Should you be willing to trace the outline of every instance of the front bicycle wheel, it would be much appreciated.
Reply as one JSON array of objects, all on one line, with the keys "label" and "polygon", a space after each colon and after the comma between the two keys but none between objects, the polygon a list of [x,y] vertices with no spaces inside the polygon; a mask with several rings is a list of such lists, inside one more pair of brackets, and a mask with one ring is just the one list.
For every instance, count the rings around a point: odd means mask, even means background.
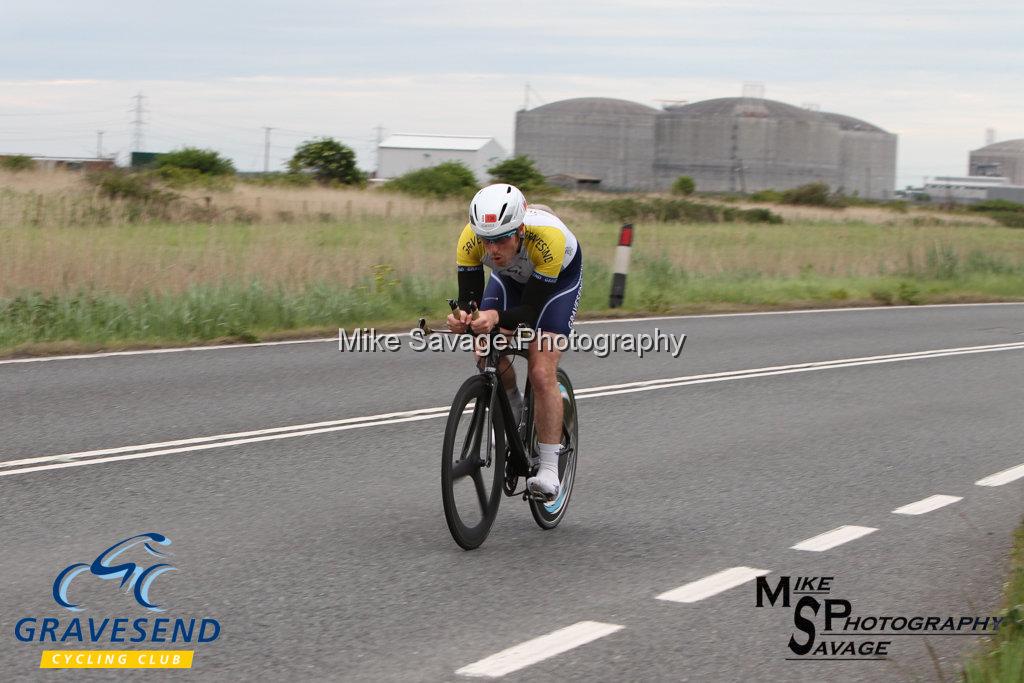
[{"label": "front bicycle wheel", "polygon": [[[559,524],[565,514],[574,483],[578,453],[578,418],[576,406],[576,400],[571,382],[568,376],[562,369],[558,368],[557,379],[563,407],[563,425],[559,458],[559,472],[560,486],[559,495],[550,503],[541,502],[531,498],[529,502],[531,512],[536,523],[543,529],[553,529]],[[532,450],[536,446],[536,429],[534,424],[529,441]],[[532,390],[527,398],[530,402],[530,415],[534,418]]]},{"label": "front bicycle wheel", "polygon": [[476,549],[485,540],[495,519],[502,494],[505,459],[505,438],[500,409],[497,405],[490,405],[492,390],[483,375],[476,375],[463,383],[456,395],[448,416],[442,452],[442,497],[446,522],[455,542],[465,550]]}]

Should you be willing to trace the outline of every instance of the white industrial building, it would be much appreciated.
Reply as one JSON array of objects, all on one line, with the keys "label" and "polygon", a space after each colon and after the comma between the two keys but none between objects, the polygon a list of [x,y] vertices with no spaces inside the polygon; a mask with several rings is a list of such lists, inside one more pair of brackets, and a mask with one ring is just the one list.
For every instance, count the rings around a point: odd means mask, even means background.
[{"label": "white industrial building", "polygon": [[955,203],[970,203],[987,200],[1000,199],[1017,202],[1024,202],[1024,186],[1014,185],[1006,177],[980,176],[939,176],[925,180],[922,190],[932,202]]},{"label": "white industrial building", "polygon": [[408,172],[437,165],[449,161],[460,161],[474,172],[479,182],[484,183],[490,178],[487,169],[508,158],[507,152],[491,137],[393,134],[378,145],[378,162],[377,177],[383,179],[395,178]]}]

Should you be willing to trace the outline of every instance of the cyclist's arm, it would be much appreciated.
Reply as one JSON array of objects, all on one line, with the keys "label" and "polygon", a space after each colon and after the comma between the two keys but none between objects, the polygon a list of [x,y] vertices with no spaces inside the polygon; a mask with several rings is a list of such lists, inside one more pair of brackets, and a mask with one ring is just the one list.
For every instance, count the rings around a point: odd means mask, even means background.
[{"label": "cyclist's arm", "polygon": [[458,301],[460,310],[466,311],[470,301],[481,302],[484,289],[484,274],[482,262],[485,251],[482,242],[474,233],[468,223],[464,228],[460,236],[457,247],[456,260],[459,291]]},{"label": "cyclist's arm", "polygon": [[536,272],[530,278],[524,288],[520,302],[518,306],[499,312],[498,324],[501,329],[514,329],[521,323],[530,328],[535,327],[541,310],[545,304],[555,292],[557,284],[556,280],[540,276]]},{"label": "cyclist's arm", "polygon": [[460,266],[458,269],[458,281],[459,293],[458,297],[459,307],[462,311],[467,311],[469,306],[469,301],[475,301],[479,305],[481,301],[484,288],[484,274],[482,265],[473,269],[468,269]]}]

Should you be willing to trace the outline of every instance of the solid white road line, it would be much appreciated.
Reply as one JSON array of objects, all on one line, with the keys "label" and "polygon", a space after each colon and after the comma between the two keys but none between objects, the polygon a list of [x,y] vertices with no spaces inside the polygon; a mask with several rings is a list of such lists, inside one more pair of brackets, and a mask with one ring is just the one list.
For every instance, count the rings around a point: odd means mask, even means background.
[{"label": "solid white road line", "polygon": [[594,320],[575,321],[574,325],[595,324],[603,324],[621,322],[636,322],[690,319],[766,316],[875,311],[884,311],[918,309],[967,307],[982,306],[1020,306],[1023,302],[990,302],[982,303],[942,304],[856,307],[773,311],[755,311],[745,312],[638,317],[630,318],[610,318]]},{"label": "solid white road line", "polygon": [[582,621],[570,626],[512,647],[479,661],[456,670],[457,675],[496,678],[517,671],[559,654],[619,631],[624,626],[590,621]]},{"label": "solid white road line", "polygon": [[338,342],[338,337],[322,338],[250,343],[168,348],[102,352],[93,353],[9,359],[0,360],[0,365],[45,362],[63,360],[72,360],[128,356],[161,354],[216,350],[239,349],[258,347],[290,345],[331,342]]},{"label": "solid white road line", "polygon": [[1001,486],[1024,477],[1024,463],[986,477],[975,482],[976,485],[990,487]]},{"label": "solid white road line", "polygon": [[228,441],[234,443],[248,443],[244,438],[272,434],[282,434],[278,438],[288,438],[284,433],[299,432],[303,434],[316,433],[324,433],[305,431],[326,427],[354,424],[361,426],[372,426],[408,421],[404,418],[423,416],[438,417],[447,415],[451,406],[437,407],[312,423],[216,435],[137,445],[94,450],[47,456],[40,456],[8,461],[0,461],[0,468],[20,466],[55,461],[80,459],[122,453],[143,451],[217,441],[226,446]]},{"label": "solid white road line", "polygon": [[[862,307],[776,311],[759,311],[736,313],[681,315],[623,318],[612,318],[580,321],[576,321],[575,325],[645,322],[653,322],[670,320],[765,316],[863,312],[867,311],[924,310],[935,308],[948,308],[994,306],[1021,306],[1022,302],[994,302],[990,303],[956,304],[940,304],[908,306]],[[222,350],[315,343],[338,342],[338,337],[307,339],[219,345],[121,351],[11,359],[0,360],[0,365],[126,356],[130,356],[199,351]],[[409,336],[409,333],[394,333],[394,336]]]},{"label": "solid white road line", "polygon": [[962,497],[946,495],[934,495],[927,498],[900,507],[892,511],[894,514],[913,515],[920,515],[960,501]]},{"label": "solid white road line", "polygon": [[795,545],[791,549],[815,552],[822,552],[867,535],[879,529],[874,528],[850,525],[845,525],[811,538],[805,540]]},{"label": "solid white road line", "polygon": [[224,447],[340,431],[392,424],[432,419],[445,416],[443,414],[429,414],[418,416],[374,422],[368,422],[263,436],[189,446],[107,457],[59,462],[68,456],[47,456],[58,461],[51,464],[18,468],[0,472],[1,477],[40,471],[60,469],[112,462],[141,459],[164,455],[199,451]]},{"label": "solid white road line", "polygon": [[691,603],[699,601],[730,589],[748,582],[758,577],[769,574],[770,570],[752,568],[748,567],[733,567],[658,595],[655,599],[685,603]]},{"label": "solid white road line", "polygon": [[[443,417],[447,414],[449,407],[439,406],[429,408],[314,423],[296,425],[130,446],[126,446],[54,455],[32,457],[0,462],[0,477],[92,463],[109,462],[244,444],[284,438]],[[575,392],[578,400],[597,397],[656,390],[682,386],[850,367],[961,355],[1024,349],[1024,341],[1014,343],[944,349],[817,362],[651,380],[579,389]],[[130,452],[135,455],[115,457],[100,457]],[[47,466],[41,463],[60,463]]]},{"label": "solid white road line", "polygon": [[732,371],[650,380],[580,389],[576,390],[577,397],[592,395],[610,395],[689,384],[697,384],[712,381],[722,381],[837,368],[934,358],[948,356],[1012,350],[1024,350],[1024,341],[1000,344],[966,347],[959,347],[865,357],[859,357]]}]

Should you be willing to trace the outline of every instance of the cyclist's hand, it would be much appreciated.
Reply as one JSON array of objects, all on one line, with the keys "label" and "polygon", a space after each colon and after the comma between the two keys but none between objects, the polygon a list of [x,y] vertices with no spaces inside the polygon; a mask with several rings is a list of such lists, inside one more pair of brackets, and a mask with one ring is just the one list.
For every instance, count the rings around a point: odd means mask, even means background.
[{"label": "cyclist's hand", "polygon": [[479,311],[478,317],[469,323],[473,331],[478,334],[487,334],[497,327],[499,315],[495,309]]},{"label": "cyclist's hand", "polygon": [[447,316],[447,324],[450,331],[457,333],[465,333],[467,330],[470,317],[467,312],[461,310],[457,310]]}]

